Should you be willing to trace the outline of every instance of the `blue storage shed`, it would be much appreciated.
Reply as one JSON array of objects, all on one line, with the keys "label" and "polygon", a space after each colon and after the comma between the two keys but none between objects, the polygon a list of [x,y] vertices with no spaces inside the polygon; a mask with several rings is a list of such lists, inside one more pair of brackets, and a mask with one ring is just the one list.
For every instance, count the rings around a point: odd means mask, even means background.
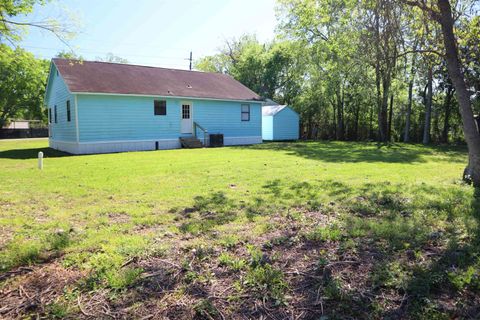
[{"label": "blue storage shed", "polygon": [[262,107],[262,139],[265,140],[275,141],[286,140],[295,140],[299,139],[299,116],[296,112],[286,105],[266,105]]}]

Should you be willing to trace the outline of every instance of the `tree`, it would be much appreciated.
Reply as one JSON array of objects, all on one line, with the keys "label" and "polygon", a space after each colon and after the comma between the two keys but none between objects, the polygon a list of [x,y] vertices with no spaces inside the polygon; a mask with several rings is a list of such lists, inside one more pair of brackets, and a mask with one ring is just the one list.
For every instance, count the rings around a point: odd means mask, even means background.
[{"label": "tree", "polygon": [[425,119],[423,137],[422,143],[426,145],[430,143],[431,125],[432,106],[433,94],[433,66],[427,66],[428,71],[427,72],[427,88],[425,96]]},{"label": "tree", "polygon": [[[196,68],[201,70],[227,73],[262,95],[293,106],[300,115],[303,136],[317,139],[399,141],[422,142],[425,135],[426,142],[437,143],[446,140],[445,135],[455,141],[463,141],[461,116],[454,108],[458,103],[453,84],[446,71],[444,54],[445,48],[440,24],[425,21],[423,10],[404,6],[405,2],[425,3],[431,8],[438,0],[361,0],[279,0],[277,7],[279,25],[275,42],[260,43],[253,35],[227,41],[217,54],[197,60]],[[480,57],[477,50],[472,50],[480,45],[480,18],[455,13],[456,30],[459,36],[459,58],[463,65],[468,89],[480,91]],[[473,98],[480,112],[480,94]],[[463,12],[468,0],[458,0]],[[450,82],[451,91],[445,85]],[[439,12],[435,4],[434,9]]]},{"label": "tree", "polygon": [[290,42],[275,42],[264,44],[259,43],[255,37],[250,35],[245,35],[238,39],[227,40],[224,46],[217,55],[204,57],[196,61],[194,67],[200,71],[225,73],[230,75],[262,96],[267,98],[281,100],[278,102],[291,102],[294,96],[298,94],[299,89],[296,80],[302,76],[298,73],[298,53],[301,49],[293,46]]},{"label": "tree", "polygon": [[[300,43],[303,53],[308,57],[307,61],[311,64],[306,68],[306,79],[315,79],[317,86],[308,91],[313,96],[325,98],[321,103],[312,103],[309,107],[309,114],[313,111],[311,106],[316,105],[320,108],[327,108],[331,110],[317,110],[317,117],[320,113],[329,114],[331,126],[326,127],[334,130],[326,135],[333,136],[340,141],[348,138],[357,139],[359,134],[359,124],[362,120],[363,99],[371,97],[362,93],[370,90],[365,88],[372,84],[368,80],[368,71],[365,67],[366,63],[364,51],[361,45],[364,35],[361,31],[362,22],[358,19],[364,14],[354,1],[308,1],[281,0],[279,9],[281,20],[280,27],[284,36]],[[313,90],[324,90],[323,94],[313,94]],[[367,90],[358,90],[361,86]],[[353,126],[348,126],[349,122],[353,122]],[[353,116],[349,117],[351,112]]]},{"label": "tree", "polygon": [[127,59],[117,56],[112,53],[106,53],[108,54],[104,57],[96,57],[96,60],[106,62],[117,63],[126,64],[130,62]]},{"label": "tree", "polygon": [[459,56],[459,52],[456,38],[454,30],[454,20],[451,5],[449,0],[437,0],[436,3],[429,3],[425,0],[407,1],[405,3],[419,8],[435,21],[440,24],[442,32],[445,51],[446,62],[449,76],[455,89],[456,95],[459,105],[465,139],[467,143],[469,152],[469,162],[464,173],[464,178],[472,181],[475,187],[480,187],[480,137],[479,130],[475,121],[470,97],[463,72],[463,66]]},{"label": "tree", "polygon": [[[13,44],[21,39],[22,32],[25,28],[32,27],[38,28],[52,33],[62,42],[68,46],[67,40],[75,34],[72,31],[74,27],[53,19],[47,19],[40,21],[20,21],[14,18],[19,16],[26,15],[32,12],[35,5],[44,5],[50,0],[1,0],[0,7],[0,43],[7,41],[12,44]],[[74,21],[73,17],[70,17],[68,21]]]},{"label": "tree", "polygon": [[[416,60],[417,56],[416,54],[412,54],[410,72],[408,76],[408,101],[405,120],[406,121],[405,125],[404,134],[404,142],[410,142],[410,134],[411,118],[413,99],[413,89],[416,71]],[[417,46],[416,42],[413,47],[415,51],[417,47]]]},{"label": "tree", "polygon": [[67,59],[80,60],[84,60],[83,56],[79,55],[72,51],[60,51],[60,52],[56,54],[57,59],[58,58]]},{"label": "tree", "polygon": [[0,128],[11,118],[28,114],[32,114],[42,118],[42,105],[48,71],[48,61],[37,59],[31,54],[20,48],[14,50],[4,44],[0,44]]}]

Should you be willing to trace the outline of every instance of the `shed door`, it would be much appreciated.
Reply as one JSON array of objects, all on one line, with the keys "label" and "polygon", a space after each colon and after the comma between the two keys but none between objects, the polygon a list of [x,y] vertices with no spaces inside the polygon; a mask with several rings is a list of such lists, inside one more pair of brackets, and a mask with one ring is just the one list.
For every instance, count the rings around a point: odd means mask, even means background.
[{"label": "shed door", "polygon": [[193,127],[192,120],[192,105],[189,103],[184,103],[182,104],[181,117],[181,133],[187,134],[192,133],[192,125]]}]

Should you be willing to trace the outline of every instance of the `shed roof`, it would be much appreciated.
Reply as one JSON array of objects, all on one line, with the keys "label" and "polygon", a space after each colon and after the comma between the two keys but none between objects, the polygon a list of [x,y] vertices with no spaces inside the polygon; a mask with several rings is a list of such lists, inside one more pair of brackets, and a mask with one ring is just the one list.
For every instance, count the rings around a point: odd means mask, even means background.
[{"label": "shed roof", "polygon": [[262,107],[262,116],[274,116],[288,106],[286,105],[267,105]]},{"label": "shed roof", "polygon": [[165,96],[235,100],[261,100],[260,96],[239,82],[228,75],[217,73],[202,72],[134,65],[91,61],[85,61],[55,58],[53,62],[66,83],[70,91],[74,93],[102,93]]}]

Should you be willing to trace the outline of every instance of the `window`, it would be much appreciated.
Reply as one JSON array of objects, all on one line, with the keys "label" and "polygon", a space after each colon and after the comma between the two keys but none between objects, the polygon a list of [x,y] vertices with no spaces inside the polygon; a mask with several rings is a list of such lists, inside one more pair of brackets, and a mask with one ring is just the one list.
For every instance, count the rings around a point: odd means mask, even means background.
[{"label": "window", "polygon": [[66,103],[67,120],[69,123],[71,120],[71,115],[70,106],[70,102],[68,99]]},{"label": "window", "polygon": [[242,104],[241,107],[241,121],[250,121],[250,105],[246,104]]},{"label": "window", "polygon": [[190,119],[190,105],[182,105],[182,119]]},{"label": "window", "polygon": [[51,125],[52,121],[52,110],[50,107],[48,110],[48,116],[49,122]]},{"label": "window", "polygon": [[166,101],[164,100],[154,100],[154,115],[165,115],[167,114],[166,105]]},{"label": "window", "polygon": [[57,123],[57,107],[55,104],[54,109],[54,122]]}]

